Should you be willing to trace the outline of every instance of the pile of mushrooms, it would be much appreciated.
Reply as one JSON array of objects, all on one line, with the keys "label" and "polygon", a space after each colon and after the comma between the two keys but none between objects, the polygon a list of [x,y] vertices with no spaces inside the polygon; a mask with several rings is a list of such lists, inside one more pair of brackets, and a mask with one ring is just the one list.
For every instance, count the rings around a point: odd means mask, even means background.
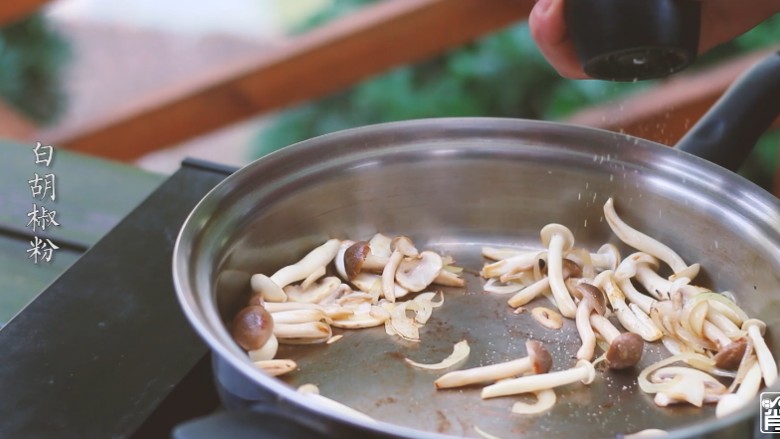
[{"label": "pile of mushrooms", "polygon": [[[720,417],[732,412],[753,399],[763,383],[769,387],[777,377],[777,366],[763,338],[766,325],[762,321],[750,318],[738,307],[729,293],[716,293],[692,283],[700,269],[699,264],[688,264],[668,246],[626,224],[617,214],[611,197],[603,206],[604,216],[613,232],[623,243],[637,251],[622,260],[616,246],[606,243],[595,253],[575,246],[572,231],[559,224],[549,224],[541,230],[542,250],[522,250],[484,247],[481,253],[491,261],[484,265],[480,275],[487,279],[485,291],[511,295],[507,304],[517,309],[542,296],[546,296],[562,316],[574,320],[582,342],[577,354],[577,365],[567,371],[566,382],[592,382],[592,360],[599,342],[605,351],[601,358],[610,370],[634,367],[641,358],[645,342],[661,342],[673,356],[648,367],[639,374],[638,381],[643,391],[655,394],[654,402],[660,406],[687,402],[696,406],[717,402],[716,414]],[[549,372],[546,380],[539,376],[522,377],[488,386],[483,391],[483,397],[537,391],[560,383],[560,372]],[[536,306],[531,313],[547,328],[560,327],[552,310]],[[664,277],[658,273],[663,263],[671,269],[671,275]],[[732,384],[727,388],[718,378],[732,378]],[[682,362],[685,366],[671,366]]]},{"label": "pile of mushrooms", "polygon": [[433,309],[443,304],[443,294],[434,292],[422,292],[432,285],[463,287],[465,283],[459,274],[461,269],[453,265],[453,260],[432,251],[418,251],[411,239],[404,236],[392,238],[377,233],[370,241],[358,241],[331,239],[311,251],[298,262],[280,269],[270,276],[259,273],[251,277],[252,296],[247,305],[234,318],[231,325],[231,333],[237,344],[247,351],[250,358],[258,367],[273,376],[294,370],[298,367],[293,360],[274,360],[279,344],[332,343],[341,337],[333,335],[333,328],[352,329],[366,328],[384,325],[387,333],[414,342],[420,341],[419,330],[431,317]]}]

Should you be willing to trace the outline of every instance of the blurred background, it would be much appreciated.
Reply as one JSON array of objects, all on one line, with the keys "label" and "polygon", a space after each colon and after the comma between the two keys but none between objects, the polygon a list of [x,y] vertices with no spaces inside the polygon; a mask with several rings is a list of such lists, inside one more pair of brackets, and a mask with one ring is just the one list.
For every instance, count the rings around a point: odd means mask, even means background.
[{"label": "blurred background", "polygon": [[[161,174],[175,171],[183,157],[196,157],[238,166],[284,146],[314,136],[354,126],[416,118],[448,116],[495,116],[567,121],[633,134],[672,145],[740,72],[767,51],[780,45],[780,16],[775,16],[750,32],[702,57],[694,67],[670,79],[635,83],[565,80],[550,69],[535,46],[523,18],[534,2],[517,2],[517,16],[498,19],[473,15],[458,36],[458,22],[443,28],[420,29],[414,25],[440,2],[420,0],[225,0],[218,2],[195,2],[183,0],[135,0],[127,3],[102,0],[24,0],[34,14],[6,17],[0,40],[0,136],[27,142],[34,140],[128,163]],[[743,174],[772,191],[780,136],[777,129],[766,134],[743,170]],[[374,45],[369,52],[353,54],[349,50],[366,50],[355,43],[382,30],[395,40]],[[429,40],[442,39],[416,51],[409,47]]]}]

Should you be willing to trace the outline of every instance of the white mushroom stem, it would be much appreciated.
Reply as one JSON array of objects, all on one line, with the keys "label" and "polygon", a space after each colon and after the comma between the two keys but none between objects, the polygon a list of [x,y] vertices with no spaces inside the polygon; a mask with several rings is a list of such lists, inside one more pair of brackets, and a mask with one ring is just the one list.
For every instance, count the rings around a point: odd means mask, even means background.
[{"label": "white mushroom stem", "polygon": [[712,306],[710,306],[707,315],[707,320],[724,333],[728,337],[733,340],[737,339],[744,336],[745,332],[730,319],[724,315]]},{"label": "white mushroom stem", "polygon": [[705,338],[716,343],[719,349],[721,349],[730,344],[732,341],[726,334],[715,325],[708,321],[705,321],[703,325],[703,334]]},{"label": "white mushroom stem", "polygon": [[524,358],[496,364],[450,372],[437,379],[434,383],[437,389],[457,387],[478,383],[495,381],[506,378],[524,374],[532,369],[532,362],[530,357],[524,357]]},{"label": "white mushroom stem", "polygon": [[293,323],[297,323],[316,322],[327,318],[323,311],[315,309],[301,309],[299,310],[293,310],[277,312],[272,314],[274,324]]},{"label": "white mushroom stem", "polygon": [[482,255],[487,258],[497,261],[506,259],[523,254],[537,254],[539,250],[525,250],[513,248],[503,248],[486,246],[482,248]]},{"label": "white mushroom stem", "polygon": [[248,351],[248,356],[252,362],[259,361],[270,360],[274,358],[277,352],[278,348],[278,340],[272,333],[269,339],[261,348],[252,351]]},{"label": "white mushroom stem", "polygon": [[337,291],[342,284],[340,279],[334,276],[330,276],[323,279],[319,282],[309,286],[309,288],[304,289],[303,284],[299,285],[290,285],[285,287],[283,291],[287,294],[288,301],[301,302],[318,303]]},{"label": "white mushroom stem", "polygon": [[576,354],[577,359],[591,360],[594,354],[596,343],[596,337],[590,322],[590,314],[599,315],[594,312],[594,306],[590,300],[582,299],[578,304],[575,319],[577,330],[581,340],[581,345]]},{"label": "white mushroom stem", "polygon": [[719,418],[734,412],[751,402],[756,396],[760,389],[762,378],[762,373],[758,363],[754,363],[750,368],[744,377],[737,391],[734,393],[723,395],[718,402],[716,409],[716,416]]},{"label": "white mushroom stem", "polygon": [[485,265],[480,274],[485,278],[491,278],[523,271],[531,270],[535,264],[539,251],[518,254],[507,259],[503,259],[493,263]]},{"label": "white mushroom stem", "polygon": [[312,303],[294,302],[271,303],[265,302],[265,309],[273,315],[278,312],[294,310],[309,309],[314,309],[319,310],[325,313],[327,317],[335,319],[341,318],[345,318],[353,313],[352,311],[342,307],[324,306]]},{"label": "white mushroom stem", "polygon": [[304,290],[308,289],[310,286],[326,274],[326,266],[321,266],[314,271],[301,282],[300,287]]},{"label": "white mushroom stem", "polygon": [[371,250],[371,254],[385,258],[389,258],[392,252],[391,247],[392,239],[389,237],[380,233],[376,233],[369,241],[369,245]]},{"label": "white mushroom stem", "polygon": [[254,364],[264,372],[270,376],[278,376],[292,371],[296,369],[297,365],[295,361],[288,359],[280,359],[276,360],[269,360],[255,361]]},{"label": "white mushroom stem", "polygon": [[328,265],[335,257],[339,250],[341,243],[338,239],[331,239],[320,246],[311,251],[298,262],[292,265],[283,268],[279,270],[269,278],[281,288],[295,282],[304,279],[320,267]]},{"label": "white mushroom stem", "polygon": [[677,402],[686,401],[698,407],[705,403],[715,402],[729,390],[716,379],[708,374],[699,370],[688,367],[671,366],[657,370],[652,376],[652,381],[657,383],[667,381],[675,382],[656,394],[655,401],[658,406],[665,406]]},{"label": "white mushroom stem", "polygon": [[[601,288],[606,294],[613,310],[622,326],[627,330],[641,336],[646,341],[651,342],[659,339],[663,337],[663,333],[653,324],[649,316],[643,315],[641,320],[627,304],[623,293],[615,283],[613,277],[613,272],[608,270],[599,274],[594,281],[595,285]],[[640,311],[637,306],[636,310]]]},{"label": "white mushroom stem", "polygon": [[540,295],[549,290],[549,278],[544,277],[524,288],[509,299],[508,304],[514,308],[524,305],[530,302]]},{"label": "white mushroom stem", "polygon": [[331,334],[331,330],[328,324],[321,322],[306,322],[308,323],[286,324],[274,324],[274,334],[280,342],[284,342],[289,339],[305,339],[314,340],[327,339]]},{"label": "white mushroom stem", "polygon": [[551,290],[557,306],[564,317],[570,318],[574,318],[576,313],[576,306],[565,284],[565,280],[563,274],[563,256],[565,251],[569,250],[572,246],[574,241],[570,231],[562,225],[556,224],[549,224],[542,229],[542,242],[547,241],[548,254],[547,255],[547,264],[548,276]]},{"label": "white mushroom stem", "polygon": [[250,283],[252,290],[256,293],[261,295],[266,302],[287,302],[287,296],[283,289],[270,278],[263,274],[259,273],[253,275],[250,279]]},{"label": "white mushroom stem", "polygon": [[590,259],[593,266],[599,271],[608,270],[615,270],[620,262],[620,255],[619,251],[615,245],[607,243],[601,246],[596,253],[590,253]]},{"label": "white mushroom stem", "polygon": [[538,391],[546,389],[550,389],[573,383],[580,381],[584,384],[588,385],[593,382],[595,375],[595,370],[590,361],[584,360],[579,360],[574,368],[566,370],[535,375],[530,375],[517,378],[500,381],[483,389],[480,395],[483,399]]},{"label": "white mushroom stem", "polygon": [[609,319],[599,314],[594,313],[589,316],[589,320],[592,327],[594,329],[610,344],[621,335],[620,331],[613,325]]},{"label": "white mushroom stem", "polygon": [[777,365],[774,358],[769,350],[763,337],[766,327],[765,323],[757,319],[748,319],[743,324],[742,329],[746,331],[753,344],[753,349],[756,354],[763,378],[766,386],[771,386],[775,381],[778,375]]},{"label": "white mushroom stem", "polygon": [[675,253],[672,249],[659,241],[633,228],[624,222],[617,214],[614,208],[614,200],[610,197],[605,203],[603,208],[605,218],[613,231],[621,241],[634,248],[649,254],[663,261],[669,265],[675,273],[685,270],[688,266],[680,256]]},{"label": "white mushroom stem", "polygon": [[657,300],[668,300],[673,286],[672,282],[664,278],[657,274],[653,267],[647,264],[636,264],[636,278],[646,291]]},{"label": "white mushroom stem", "polygon": [[634,286],[630,278],[621,278],[617,280],[618,287],[622,291],[627,299],[634,304],[635,304],[645,313],[649,314],[652,306],[657,300],[638,291]]}]

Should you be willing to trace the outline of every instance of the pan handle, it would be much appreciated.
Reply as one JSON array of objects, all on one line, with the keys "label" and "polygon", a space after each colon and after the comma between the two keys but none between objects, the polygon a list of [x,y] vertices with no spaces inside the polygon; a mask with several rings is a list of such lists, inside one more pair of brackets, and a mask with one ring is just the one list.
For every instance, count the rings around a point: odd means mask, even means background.
[{"label": "pan handle", "polygon": [[700,157],[735,172],[739,168],[753,148],[759,137],[765,132],[780,113],[780,50],[765,58],[740,76],[717,102],[687,134],[677,143],[676,148]]},{"label": "pan handle", "polygon": [[286,416],[268,412],[264,413],[247,409],[223,411],[177,425],[172,432],[172,439],[209,439],[220,438],[243,439],[278,439],[299,438],[326,439],[323,435]]}]

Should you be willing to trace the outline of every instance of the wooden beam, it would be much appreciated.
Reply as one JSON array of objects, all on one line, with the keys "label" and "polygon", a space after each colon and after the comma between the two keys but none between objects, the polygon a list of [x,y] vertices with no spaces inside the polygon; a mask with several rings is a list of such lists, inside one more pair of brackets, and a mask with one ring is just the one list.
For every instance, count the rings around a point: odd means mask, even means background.
[{"label": "wooden beam", "polygon": [[74,150],[122,160],[134,159],[144,154],[220,128],[257,114],[326,95],[341,90],[358,81],[396,66],[424,59],[526,18],[534,4],[534,0],[393,0],[379,3],[295,38],[271,53],[261,54],[248,65],[235,66],[184,85],[180,88],[135,104],[103,119],[85,130],[52,140],[54,144]]},{"label": "wooden beam", "polygon": [[616,131],[651,140],[668,145],[673,145],[686,133],[717,100],[738,76],[754,64],[777,49],[759,51],[728,60],[719,65],[702,70],[678,75],[649,90],[598,106],[589,107],[568,118],[567,122]]},{"label": "wooden beam", "polygon": [[0,5],[0,26],[4,26],[25,18],[39,10],[44,5],[50,1],[47,0],[5,0]]}]

